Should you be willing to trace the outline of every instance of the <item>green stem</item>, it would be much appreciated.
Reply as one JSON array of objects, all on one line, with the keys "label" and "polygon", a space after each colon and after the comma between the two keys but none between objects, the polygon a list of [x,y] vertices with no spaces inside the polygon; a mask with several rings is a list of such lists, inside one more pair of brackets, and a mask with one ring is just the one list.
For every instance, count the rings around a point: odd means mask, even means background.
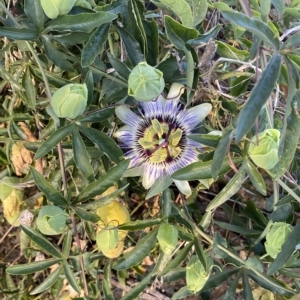
[{"label": "green stem", "polygon": [[281,178],[275,179],[274,173],[273,175],[270,171],[266,170],[265,171],[273,178],[271,179],[276,180],[277,183],[286,191],[292,196],[300,203],[300,197],[288,186],[280,179]]}]

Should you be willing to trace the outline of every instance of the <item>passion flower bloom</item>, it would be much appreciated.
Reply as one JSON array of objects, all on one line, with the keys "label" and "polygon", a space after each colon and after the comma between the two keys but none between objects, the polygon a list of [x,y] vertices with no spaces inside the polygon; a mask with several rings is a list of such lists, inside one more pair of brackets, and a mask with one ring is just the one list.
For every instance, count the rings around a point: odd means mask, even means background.
[{"label": "passion flower bloom", "polygon": [[[187,109],[179,104],[179,98],[183,91],[183,84],[174,83],[171,87],[166,99],[161,95],[154,101],[140,103],[140,115],[135,114],[127,106],[119,106],[116,110],[116,115],[125,125],[118,130],[115,135],[129,150],[125,153],[125,157],[130,159],[129,169],[138,167],[136,175],[143,175],[142,185],[147,189],[151,187],[156,180],[161,180],[165,176],[169,176],[176,171],[196,161],[198,154],[197,150],[201,145],[187,138],[193,128],[197,125],[208,115],[212,108],[211,104],[206,103]],[[190,194],[191,191],[188,182],[173,180],[178,187],[184,194]]]}]

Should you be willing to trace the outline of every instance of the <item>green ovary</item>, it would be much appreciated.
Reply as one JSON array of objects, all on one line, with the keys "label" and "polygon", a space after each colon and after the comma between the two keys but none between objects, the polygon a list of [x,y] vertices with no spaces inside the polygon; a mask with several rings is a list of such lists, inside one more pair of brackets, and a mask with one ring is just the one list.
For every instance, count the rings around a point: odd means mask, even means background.
[{"label": "green ovary", "polygon": [[149,157],[150,162],[155,163],[159,163],[172,160],[179,156],[182,150],[179,146],[180,141],[182,137],[182,130],[178,128],[171,129],[167,123],[161,123],[156,119],[151,120],[152,125],[147,128],[144,133],[144,136],[137,141],[143,148]]}]

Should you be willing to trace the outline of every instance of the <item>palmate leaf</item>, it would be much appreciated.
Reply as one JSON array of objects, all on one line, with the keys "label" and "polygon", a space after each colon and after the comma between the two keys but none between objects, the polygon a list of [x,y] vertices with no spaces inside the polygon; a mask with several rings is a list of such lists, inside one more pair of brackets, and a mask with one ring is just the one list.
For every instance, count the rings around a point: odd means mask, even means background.
[{"label": "palmate leaf", "polygon": [[209,211],[214,209],[222,204],[232,197],[240,188],[245,178],[245,167],[243,164],[242,166],[239,170],[222,190],[207,207],[205,211]]},{"label": "palmate leaf", "polygon": [[21,225],[22,230],[23,230],[28,237],[39,246],[42,250],[51,255],[58,258],[61,258],[62,256],[61,252],[56,248],[43,236],[35,230],[30,227],[25,225]]},{"label": "palmate leaf", "polygon": [[62,266],[60,266],[54,270],[39,286],[32,291],[31,290],[30,295],[35,295],[41,293],[49,288],[58,280],[62,270]]},{"label": "palmate leaf", "polygon": [[106,133],[100,131],[93,128],[88,127],[84,126],[80,126],[79,128],[81,132],[99,148],[99,150],[106,154],[111,160],[115,162],[119,162],[122,158],[123,157],[123,153],[119,147],[117,145],[115,141],[108,137]]},{"label": "palmate leaf", "polygon": [[278,78],[281,65],[281,58],[282,58],[280,54],[274,54],[270,60],[266,68],[263,72],[260,79],[253,89],[250,96],[245,105],[241,111],[239,116],[238,121],[236,132],[236,141],[240,141],[246,133],[250,130],[254,123],[256,118],[260,112],[262,107],[268,99],[275,85]]},{"label": "palmate leaf", "polygon": [[73,126],[72,124],[65,126],[60,128],[57,130],[44,142],[43,143],[38,150],[35,155],[34,158],[36,160],[42,157],[52,150],[56,145],[71,133]]},{"label": "palmate leaf", "polygon": [[52,202],[57,205],[64,206],[68,205],[68,203],[62,194],[51,185],[39,172],[34,169],[35,168],[30,167],[30,170],[34,180],[37,186],[44,194],[50,202]]},{"label": "palmate leaf", "polygon": [[53,265],[58,263],[62,261],[61,260],[60,258],[51,258],[53,259],[48,259],[46,260],[33,262],[25,264],[15,265],[9,266],[11,267],[6,268],[6,272],[10,274],[17,275],[25,275],[41,271],[46,269]]},{"label": "palmate leaf", "polygon": [[128,167],[130,161],[128,160],[124,160],[114,167],[112,168],[104,175],[99,179],[89,184],[75,199],[72,203],[73,204],[87,200],[101,194],[116,183],[122,176],[125,171]]}]

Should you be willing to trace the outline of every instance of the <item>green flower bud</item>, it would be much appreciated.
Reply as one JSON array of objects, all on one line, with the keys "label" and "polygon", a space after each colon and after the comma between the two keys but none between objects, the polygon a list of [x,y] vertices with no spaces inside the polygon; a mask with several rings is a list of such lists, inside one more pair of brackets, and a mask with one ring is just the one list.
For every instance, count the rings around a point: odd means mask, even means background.
[{"label": "green flower bud", "polygon": [[87,103],[88,90],[87,89],[86,84],[69,84],[59,89],[54,93],[52,98],[51,105],[56,115],[61,118],[68,118],[73,119],[80,115],[82,115],[86,109]]},{"label": "green flower bud", "polygon": [[51,205],[47,205],[43,207],[42,207],[37,218],[36,223],[36,224],[38,228],[43,234],[48,235],[56,235],[62,233],[66,228],[66,221],[68,217],[68,214],[67,214],[60,208],[56,206]]},{"label": "green flower bud", "polygon": [[161,93],[165,87],[165,83],[163,77],[163,73],[159,70],[149,65],[145,62],[141,62],[134,68],[129,76],[128,83],[128,94],[138,100],[144,102],[151,101],[157,98]]},{"label": "green flower bud", "polygon": [[280,252],[281,252],[281,248],[283,244],[287,239],[290,233],[292,232],[293,228],[291,225],[283,222],[275,222],[270,228],[266,236],[265,248],[268,255],[275,259]]},{"label": "green flower bud", "polygon": [[275,166],[278,161],[278,154],[279,144],[280,132],[276,129],[268,129],[258,134],[258,146],[257,143],[257,138],[255,137],[252,138],[252,142],[249,147],[248,153],[251,158],[256,165],[264,169],[271,169]]},{"label": "green flower bud", "polygon": [[47,17],[53,19],[57,17],[59,15],[67,14],[72,8],[74,5],[76,1],[77,0],[50,0],[52,1],[46,0],[41,0],[41,5],[43,10]]}]

